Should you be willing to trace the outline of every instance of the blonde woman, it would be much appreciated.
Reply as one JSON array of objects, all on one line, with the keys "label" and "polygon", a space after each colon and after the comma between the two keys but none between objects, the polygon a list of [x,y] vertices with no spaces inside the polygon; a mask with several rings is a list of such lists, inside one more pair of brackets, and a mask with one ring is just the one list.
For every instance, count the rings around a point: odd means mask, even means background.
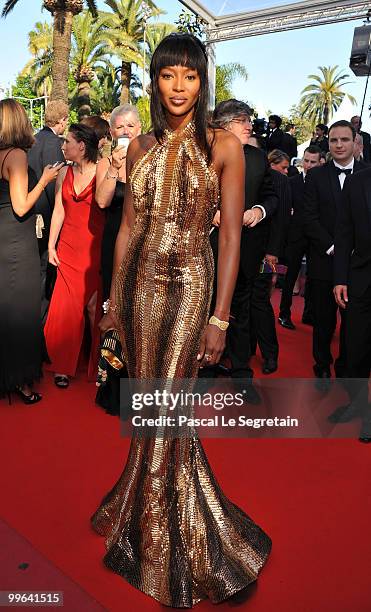
[{"label": "blonde woman", "polygon": [[36,234],[34,205],[49,182],[55,179],[63,164],[54,167],[46,166],[38,183],[34,173],[28,168],[26,151],[31,148],[34,141],[32,128],[23,107],[13,99],[0,100],[0,296],[0,395],[16,392],[26,404],[32,404],[41,400],[41,395],[32,390],[33,383],[40,378],[42,359],[42,331],[40,313],[40,264]]}]

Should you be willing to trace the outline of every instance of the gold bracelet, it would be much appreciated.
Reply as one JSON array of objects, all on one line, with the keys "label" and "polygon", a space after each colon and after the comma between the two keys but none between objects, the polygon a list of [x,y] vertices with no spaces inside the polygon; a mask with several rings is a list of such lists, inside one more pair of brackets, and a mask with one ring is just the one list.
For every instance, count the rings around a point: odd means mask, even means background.
[{"label": "gold bracelet", "polygon": [[46,186],[45,186],[40,182],[42,181],[38,181],[37,185],[39,185],[42,189],[43,190],[44,190]]},{"label": "gold bracelet", "polygon": [[221,331],[225,331],[227,330],[229,326],[229,322],[220,320],[216,316],[212,316],[209,320],[209,324],[217,326]]}]

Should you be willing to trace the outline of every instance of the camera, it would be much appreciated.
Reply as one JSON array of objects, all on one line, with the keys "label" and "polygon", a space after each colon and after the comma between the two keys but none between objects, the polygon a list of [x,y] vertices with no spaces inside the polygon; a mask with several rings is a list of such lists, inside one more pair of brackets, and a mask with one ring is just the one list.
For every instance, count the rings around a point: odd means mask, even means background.
[{"label": "camera", "polygon": [[130,141],[129,137],[127,136],[122,136],[112,141],[112,150],[116,148],[117,147],[123,147],[127,149],[129,145]]}]

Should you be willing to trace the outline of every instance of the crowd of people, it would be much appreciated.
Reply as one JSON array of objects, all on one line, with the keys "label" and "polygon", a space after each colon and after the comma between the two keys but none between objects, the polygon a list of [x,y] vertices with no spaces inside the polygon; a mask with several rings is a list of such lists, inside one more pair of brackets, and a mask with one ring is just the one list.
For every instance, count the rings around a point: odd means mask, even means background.
[{"label": "crowd of people", "polygon": [[[67,127],[68,107],[64,102],[52,101],[46,108],[46,126],[34,136],[23,108],[15,100],[3,100],[1,104],[1,204],[4,262],[2,280],[3,337],[11,352],[2,352],[1,393],[17,392],[27,404],[40,401],[42,395],[32,390],[33,382],[40,378],[42,366],[54,372],[55,385],[65,389],[75,375],[88,320],[90,336],[89,379],[103,382],[96,399],[110,413],[119,415],[119,379],[128,373],[121,359],[120,335],[107,333],[114,327],[107,306],[112,286],[115,246],[120,227],[125,196],[127,146],[141,133],[140,117],[135,107],[127,103],[112,110],[109,123],[101,117],[88,117]],[[333,293],[334,271],[340,246],[334,255],[335,231],[341,208],[340,200],[346,175],[364,169],[370,156],[370,136],[362,130],[359,116],[328,126],[318,124],[313,138],[305,151],[299,169],[291,163],[298,158],[295,125],[289,124],[283,132],[281,117],[270,115],[265,138],[253,132],[253,112],[245,102],[231,99],[217,105],[209,119],[211,126],[233,133],[242,144],[246,168],[239,271],[233,296],[226,354],[230,377],[245,381],[248,402],[260,404],[260,396],[252,383],[253,373],[249,360],[259,346],[263,359],[262,373],[269,374],[278,369],[279,347],[271,295],[278,279],[282,292],[277,323],[289,330],[296,330],[291,318],[292,296],[300,290],[304,296],[303,322],[313,326],[313,368],[320,389],[326,391],[331,375],[331,342],[336,328],[338,306],[341,315],[339,355],[335,361],[335,376],[345,378],[355,371],[347,367],[347,337],[353,339],[353,332],[346,333],[347,310]],[[220,209],[213,217],[210,239],[215,267],[211,312],[216,301]],[[99,363],[101,336],[104,332],[114,348],[112,358]],[[200,377],[216,377],[220,366],[207,364],[199,372]],[[352,402],[348,410],[331,418],[343,420],[359,411]],[[41,272],[41,292],[37,291],[39,268]],[[370,432],[366,427],[361,437],[367,439]],[[115,358],[120,361],[119,367],[111,367]]]},{"label": "crowd of people", "polygon": [[[272,114],[266,137],[253,133],[252,111],[246,103],[233,99],[218,103],[211,116],[207,112],[207,56],[202,43],[189,34],[172,34],[162,41],[153,55],[150,72],[152,132],[142,135],[137,109],[127,103],[112,110],[109,123],[96,116],[68,126],[68,106],[59,100],[48,103],[45,127],[35,136],[23,107],[13,99],[0,101],[0,394],[17,393],[27,405],[42,400],[33,387],[44,367],[54,373],[55,386],[66,389],[75,375],[85,332],[91,337],[87,377],[114,386],[121,375],[142,379],[188,379],[217,377],[220,359],[227,355],[226,368],[237,387],[244,385],[247,403],[258,404],[262,401],[252,381],[251,355],[260,347],[265,375],[278,370],[279,349],[271,293],[278,278],[283,285],[278,324],[295,332],[291,317],[292,295],[305,258],[306,270],[304,322],[313,325],[313,368],[319,390],[326,393],[331,375],[331,343],[340,309],[340,350],[334,366],[336,376],[346,380],[351,402],[329,416],[336,423],[362,416],[361,441],[371,442],[371,423],[367,395],[371,361],[371,179],[369,135],[361,131],[360,117],[317,127],[315,136],[304,152],[301,172],[290,163],[298,156],[294,124],[281,129],[282,118]],[[106,565],[167,606],[190,607],[205,596],[218,603],[254,581],[269,555],[271,540],[249,517],[226,498],[215,481],[197,436],[175,439],[166,431],[157,439],[134,436],[124,472],[93,517],[93,527],[107,539]],[[97,401],[114,412],[118,399],[118,387],[108,397],[97,394]],[[150,540],[151,545],[149,564],[142,552]]]}]

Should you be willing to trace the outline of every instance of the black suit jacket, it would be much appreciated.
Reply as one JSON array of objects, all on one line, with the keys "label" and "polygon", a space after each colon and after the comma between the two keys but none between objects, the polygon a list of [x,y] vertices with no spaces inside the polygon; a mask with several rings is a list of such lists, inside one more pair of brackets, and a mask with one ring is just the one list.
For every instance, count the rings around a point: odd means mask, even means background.
[{"label": "black suit jacket", "polygon": [[329,145],[328,138],[326,137],[322,137],[324,138],[320,140],[315,137],[316,138],[312,138],[310,142],[310,145],[314,145],[319,147],[321,150],[322,151],[326,153],[329,152]]},{"label": "black suit jacket", "polygon": [[366,132],[360,131],[360,135],[362,136],[363,140],[363,157],[364,161],[369,163],[371,159],[371,139],[370,134]]},{"label": "black suit jacket", "polygon": [[[305,185],[304,200],[304,221],[305,233],[309,239],[308,266],[308,277],[333,282],[333,257],[325,252],[334,244],[335,227],[337,214],[340,209],[342,194],[339,178],[332,160],[323,166],[314,168],[307,174]],[[367,166],[363,163],[354,161],[354,173],[358,172]]]},{"label": "black suit jacket", "polygon": [[272,132],[268,135],[266,145],[267,151],[268,153],[276,149],[283,150],[282,147],[284,146],[285,134],[279,127]]},{"label": "black suit jacket", "polygon": [[244,271],[247,276],[255,276],[259,271],[259,267],[267,251],[266,249],[269,236],[271,222],[278,207],[279,202],[278,195],[273,183],[271,170],[265,152],[250,145],[244,145],[245,163],[245,210],[250,209],[255,205],[259,204],[263,206],[267,216],[253,228],[243,227],[241,235],[241,245],[240,266]]},{"label": "black suit jacket", "polygon": [[267,224],[277,208],[278,202],[278,197],[274,188],[269,163],[266,154],[261,150],[248,144],[244,146],[245,162],[245,210],[251,209],[254,205],[259,204],[263,206],[266,212],[266,218],[255,227]]},{"label": "black suit jacket", "polygon": [[297,139],[290,134],[291,133],[286,132],[284,135],[283,141],[281,146],[281,150],[283,151],[289,156],[290,160],[295,157],[297,157]]},{"label": "black suit jacket", "polygon": [[[253,228],[242,227],[241,244],[240,265],[248,276],[253,276],[257,274],[259,270],[259,266],[266,252],[266,247],[269,234],[270,223],[273,215],[278,205],[278,196],[274,188],[269,164],[265,153],[259,149],[250,145],[244,145],[245,163],[245,210],[251,209],[255,205],[259,204],[263,206],[267,216]],[[218,238],[218,231],[216,227],[212,232],[210,239],[213,249],[214,254],[216,257]]]},{"label": "black suit jacket", "polygon": [[[55,134],[49,127],[46,126],[38,132],[35,137],[35,142],[28,154],[28,161],[29,165],[35,172],[39,181],[46,165],[54,163],[58,161],[64,161],[64,156],[61,148],[63,142],[60,137]],[[44,235],[48,234],[52,214],[54,206],[55,192],[55,180],[48,184],[38,200],[35,207],[36,213],[42,214],[45,226],[45,231]]]},{"label": "black suit jacket", "polygon": [[289,177],[289,182],[292,198],[292,205],[293,213],[290,219],[287,234],[287,241],[291,243],[301,240],[305,237],[304,228],[304,191],[305,187],[304,176],[303,174],[299,174],[290,178]]},{"label": "black suit jacket", "polygon": [[272,217],[270,226],[269,235],[266,251],[267,254],[274,255],[278,257],[283,257],[285,245],[287,238],[287,234],[288,226],[290,221],[292,205],[292,197],[288,178],[281,173],[271,169],[271,173],[274,186],[278,195],[278,206],[275,213]]},{"label": "black suit jacket", "polygon": [[349,293],[359,298],[371,284],[371,168],[367,169],[347,178],[343,189],[341,205],[337,218],[335,234],[334,275],[334,284],[349,285]]}]

